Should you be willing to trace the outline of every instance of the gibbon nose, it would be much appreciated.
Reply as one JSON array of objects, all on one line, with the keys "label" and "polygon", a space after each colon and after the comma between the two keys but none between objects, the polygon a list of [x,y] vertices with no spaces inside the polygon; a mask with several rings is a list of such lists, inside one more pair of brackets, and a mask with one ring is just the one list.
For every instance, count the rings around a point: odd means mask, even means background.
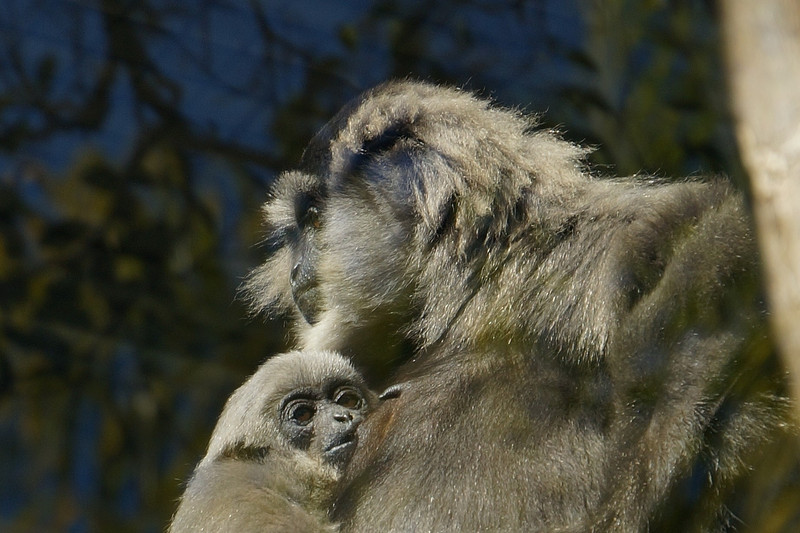
[{"label": "gibbon nose", "polygon": [[353,416],[349,411],[345,411],[334,412],[333,417],[335,421],[343,423],[349,423],[353,421]]}]

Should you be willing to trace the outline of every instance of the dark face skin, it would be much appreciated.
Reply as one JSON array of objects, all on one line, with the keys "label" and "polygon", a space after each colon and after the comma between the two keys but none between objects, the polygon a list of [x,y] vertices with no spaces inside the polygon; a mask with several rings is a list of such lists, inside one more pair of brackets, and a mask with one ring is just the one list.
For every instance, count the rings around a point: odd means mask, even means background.
[{"label": "dark face skin", "polygon": [[343,467],[351,458],[357,443],[356,429],[363,419],[368,406],[363,393],[352,384],[333,381],[320,387],[296,389],[287,395],[279,404],[279,413],[280,429],[287,440],[294,446],[322,458],[327,463],[338,468]]},{"label": "dark face skin", "polygon": [[316,243],[317,239],[317,233],[321,225],[320,214],[322,199],[321,191],[315,189],[311,189],[298,194],[295,200],[296,220],[297,226],[294,236],[296,240],[294,248],[293,263],[290,275],[290,281],[293,299],[306,322],[313,324],[317,322],[319,307],[318,283],[317,279],[316,266],[318,251]]}]

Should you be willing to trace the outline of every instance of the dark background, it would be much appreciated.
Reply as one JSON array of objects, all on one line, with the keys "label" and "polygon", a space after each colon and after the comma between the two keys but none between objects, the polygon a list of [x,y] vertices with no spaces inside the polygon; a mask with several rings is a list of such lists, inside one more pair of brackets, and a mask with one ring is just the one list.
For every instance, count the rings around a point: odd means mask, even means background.
[{"label": "dark background", "polygon": [[261,259],[259,208],[274,174],[295,164],[306,141],[341,105],[364,89],[389,78],[408,76],[468,88],[507,105],[542,114],[543,126],[561,128],[570,140],[599,147],[591,158],[601,173],[675,175],[724,172],[743,184],[728,114],[714,3],[700,0],[447,0],[443,1],[199,0],[1,0],[0,5],[0,531],[161,531],[169,520],[184,481],[201,455],[225,398],[267,356],[285,347],[285,324],[250,315],[236,293],[243,276]]}]

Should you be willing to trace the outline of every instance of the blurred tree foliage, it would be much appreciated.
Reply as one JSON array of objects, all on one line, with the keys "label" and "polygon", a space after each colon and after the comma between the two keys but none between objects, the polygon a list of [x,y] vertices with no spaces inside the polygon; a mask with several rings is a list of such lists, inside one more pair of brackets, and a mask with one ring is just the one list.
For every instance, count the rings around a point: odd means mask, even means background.
[{"label": "blurred tree foliage", "polygon": [[250,318],[235,293],[242,276],[259,261],[259,207],[274,173],[295,163],[309,137],[350,97],[385,78],[409,76],[454,84],[490,94],[501,103],[544,112],[543,125],[565,129],[570,139],[599,146],[593,161],[613,173],[653,172],[665,175],[738,170],[722,93],[713,10],[703,0],[591,0],[423,1],[363,0],[351,2],[241,0],[6,0],[0,4],[0,450],[0,528],[4,531],[161,531],[167,522],[186,478],[201,455],[224,399],[264,357],[285,347],[283,323]]},{"label": "blurred tree foliage", "polygon": [[[66,175],[54,179],[29,173],[0,188],[3,204],[0,238],[2,252],[0,338],[3,366],[0,441],[5,452],[0,458],[4,482],[0,485],[3,519],[27,531],[59,529],[68,525],[87,530],[108,530],[122,523],[135,532],[154,528],[168,516],[176,494],[175,479],[186,477],[186,467],[202,453],[204,437],[225,397],[259,359],[279,348],[280,338],[259,323],[245,323],[246,311],[232,299],[232,282],[221,264],[213,198],[200,197],[190,188],[185,164],[174,146],[152,147],[134,167],[116,169],[97,154],[86,151]],[[32,188],[45,206],[31,204]]]},{"label": "blurred tree foliage", "polygon": [[735,141],[730,124],[719,46],[719,30],[711,9],[712,2],[692,1],[657,1],[613,0],[589,2],[586,14],[587,28],[587,45],[574,56],[586,69],[579,83],[561,94],[574,104],[568,111],[570,129],[579,128],[586,134],[586,143],[597,143],[600,147],[594,163],[613,165],[615,171],[621,174],[644,172],[673,176],[689,173],[724,171],[743,185],[743,177],[735,149]]}]

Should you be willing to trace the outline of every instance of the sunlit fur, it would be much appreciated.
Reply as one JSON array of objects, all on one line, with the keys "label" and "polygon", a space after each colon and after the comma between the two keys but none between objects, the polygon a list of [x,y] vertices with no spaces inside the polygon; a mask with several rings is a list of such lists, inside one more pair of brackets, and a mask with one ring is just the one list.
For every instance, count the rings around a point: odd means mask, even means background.
[{"label": "sunlit fur", "polygon": [[206,454],[197,467],[187,487],[170,528],[171,533],[208,532],[334,532],[339,530],[327,517],[336,481],[342,475],[339,470],[323,461],[323,457],[293,447],[278,429],[278,404],[292,390],[317,388],[327,380],[336,379],[360,389],[371,404],[376,402],[360,376],[346,359],[332,352],[292,352],[270,358],[229,398],[214,430]]},{"label": "sunlit fur", "polygon": [[[411,82],[380,85],[346,107],[310,142],[298,170],[280,175],[264,208],[269,258],[249,277],[245,288],[256,310],[293,314],[297,344],[304,349],[336,349],[355,357],[372,379],[404,384],[401,397],[379,407],[360,429],[362,442],[343,483],[334,513],[348,531],[572,531],[703,530],[729,521],[724,501],[761,444],[776,436],[784,415],[780,377],[765,336],[756,254],[749,219],[741,197],[723,180],[610,179],[592,175],[582,160],[586,151],[536,127],[535,120],[458,90]],[[316,289],[293,298],[289,272],[298,264]]]}]

